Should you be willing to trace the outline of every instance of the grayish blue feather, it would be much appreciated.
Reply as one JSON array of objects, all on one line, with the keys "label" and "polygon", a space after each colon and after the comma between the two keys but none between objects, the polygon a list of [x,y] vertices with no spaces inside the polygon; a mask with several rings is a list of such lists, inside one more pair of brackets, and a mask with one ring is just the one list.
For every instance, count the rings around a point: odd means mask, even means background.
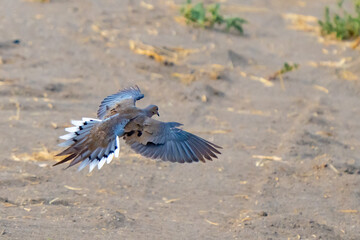
[{"label": "grayish blue feather", "polygon": [[183,163],[188,161],[188,163],[208,160],[212,160],[212,157],[217,159],[216,153],[221,154],[216,148],[220,148],[220,147],[186,131],[176,128],[176,127],[182,125],[173,121],[168,123],[161,123],[158,131],[150,136],[148,143],[144,145],[138,142],[132,143],[131,148],[138,153],[146,157],[156,159],[160,159],[166,161]]},{"label": "grayish blue feather", "polygon": [[103,119],[107,114],[109,110],[113,108],[123,100],[132,99],[133,101],[134,107],[136,101],[141,99],[145,96],[141,92],[138,86],[134,86],[136,87],[132,87],[124,89],[115,94],[109,96],[104,99],[101,103],[98,110],[97,115],[99,119]]}]

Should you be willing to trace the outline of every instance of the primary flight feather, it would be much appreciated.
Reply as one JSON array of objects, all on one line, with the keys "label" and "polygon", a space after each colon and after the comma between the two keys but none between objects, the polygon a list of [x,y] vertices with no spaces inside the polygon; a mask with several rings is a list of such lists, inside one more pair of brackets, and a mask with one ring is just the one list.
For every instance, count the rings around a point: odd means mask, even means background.
[{"label": "primary flight feather", "polygon": [[56,156],[67,156],[53,166],[70,161],[68,168],[80,162],[79,171],[89,165],[90,172],[97,166],[99,170],[105,163],[110,163],[113,158],[119,156],[120,147],[119,138],[123,138],[128,145],[136,152],[146,157],[154,159],[160,159],[166,161],[183,163],[188,162],[188,163],[209,160],[213,158],[217,158],[216,154],[222,154],[218,151],[221,147],[190,133],[178,128],[182,124],[175,122],[162,122],[151,118],[155,114],[159,116],[157,105],[150,105],[144,109],[136,108],[135,102],[145,97],[137,86],[127,88],[105,98],[100,105],[97,114],[98,119],[84,118],[79,121],[71,121],[74,126],[64,129],[69,133],[59,138],[66,140],[58,145],[67,148]]}]

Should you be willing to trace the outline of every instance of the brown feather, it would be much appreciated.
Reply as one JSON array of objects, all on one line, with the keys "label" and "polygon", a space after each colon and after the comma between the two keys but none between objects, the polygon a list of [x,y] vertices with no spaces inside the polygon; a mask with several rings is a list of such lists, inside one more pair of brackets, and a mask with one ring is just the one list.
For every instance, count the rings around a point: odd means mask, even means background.
[{"label": "brown feather", "polygon": [[78,154],[74,153],[70,155],[59,162],[56,163],[52,166],[55,166],[66,162],[74,158],[74,157]]}]

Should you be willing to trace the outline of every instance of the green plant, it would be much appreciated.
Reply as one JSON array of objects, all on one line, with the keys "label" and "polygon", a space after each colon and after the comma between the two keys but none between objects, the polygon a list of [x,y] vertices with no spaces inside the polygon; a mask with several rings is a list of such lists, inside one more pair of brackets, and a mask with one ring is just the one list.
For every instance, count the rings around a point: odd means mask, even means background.
[{"label": "green plant", "polygon": [[323,21],[319,20],[318,22],[321,28],[322,35],[327,35],[335,33],[337,38],[341,40],[354,38],[360,36],[360,0],[354,0],[354,4],[355,16],[352,15],[343,8],[344,0],[340,0],[338,3],[338,7],[342,14],[335,14],[331,20],[329,7],[325,7],[325,20]]},{"label": "green plant", "polygon": [[292,64],[287,64],[289,63],[285,62],[283,68],[278,72],[281,74],[283,74],[294,70],[298,68],[299,66],[299,65],[295,63],[291,65]]},{"label": "green plant", "polygon": [[191,0],[187,0],[187,3],[183,5],[180,11],[182,15],[187,19],[187,23],[193,23],[201,27],[213,28],[215,24],[220,24],[218,25],[226,24],[226,30],[228,31],[232,28],[234,28],[242,34],[243,33],[243,29],[242,25],[247,22],[246,20],[238,17],[228,18],[223,17],[219,12],[220,8],[220,4],[214,4],[206,6],[202,3],[198,3],[193,5]]},{"label": "green plant", "polygon": [[295,64],[290,64],[286,62],[285,62],[282,68],[274,73],[267,78],[270,80],[274,80],[278,77],[288,72],[296,70],[299,66],[298,64],[294,63]]}]

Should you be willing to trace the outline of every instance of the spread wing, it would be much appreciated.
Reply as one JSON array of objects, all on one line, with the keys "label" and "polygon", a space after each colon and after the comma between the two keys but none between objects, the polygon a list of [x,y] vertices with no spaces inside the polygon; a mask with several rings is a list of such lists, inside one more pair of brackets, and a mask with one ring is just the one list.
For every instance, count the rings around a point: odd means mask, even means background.
[{"label": "spread wing", "polygon": [[130,138],[126,139],[126,143],[130,145],[132,149],[143,156],[155,159],[160,159],[166,161],[177,162],[181,163],[188,162],[196,162],[200,161],[205,162],[205,159],[210,160],[213,158],[217,158],[216,154],[221,154],[217,149],[222,148],[214,144],[193,134],[177,128],[181,124],[174,122],[168,122],[166,123],[149,118],[144,122],[143,131],[137,134],[133,134]]},{"label": "spread wing", "polygon": [[121,90],[119,92],[109,96],[104,99],[101,103],[98,110],[97,115],[99,119],[104,119],[105,116],[109,117],[110,116],[115,114],[118,112],[117,109],[119,107],[123,108],[128,107],[134,107],[136,101],[142,99],[144,96],[141,92],[138,86],[134,86],[136,87],[132,87]]}]

